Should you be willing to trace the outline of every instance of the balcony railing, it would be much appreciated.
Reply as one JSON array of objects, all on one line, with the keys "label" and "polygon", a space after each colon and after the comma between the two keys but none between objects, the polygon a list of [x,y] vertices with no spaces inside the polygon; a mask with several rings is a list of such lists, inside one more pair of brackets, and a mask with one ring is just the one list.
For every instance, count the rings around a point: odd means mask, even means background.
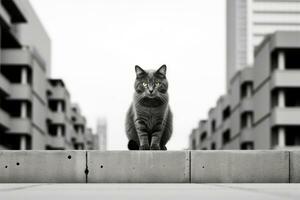
[{"label": "balcony railing", "polygon": [[271,86],[272,88],[279,87],[299,87],[300,83],[300,70],[275,70],[272,75],[271,80]]},{"label": "balcony railing", "polygon": [[273,126],[280,125],[299,125],[300,123],[300,108],[287,108],[289,107],[281,108],[275,107],[272,111],[271,118],[271,122]]},{"label": "balcony railing", "polygon": [[5,111],[0,108],[0,122],[1,126],[3,126],[7,128],[10,128],[10,118],[9,114],[5,112]]},{"label": "balcony railing", "polygon": [[32,124],[30,119],[24,118],[11,118],[10,127],[8,133],[18,134],[22,134],[31,135],[32,131]]},{"label": "balcony railing", "polygon": [[26,100],[31,101],[32,99],[32,89],[30,85],[26,84],[11,84],[10,89],[11,87],[10,95],[9,99],[20,100]]}]

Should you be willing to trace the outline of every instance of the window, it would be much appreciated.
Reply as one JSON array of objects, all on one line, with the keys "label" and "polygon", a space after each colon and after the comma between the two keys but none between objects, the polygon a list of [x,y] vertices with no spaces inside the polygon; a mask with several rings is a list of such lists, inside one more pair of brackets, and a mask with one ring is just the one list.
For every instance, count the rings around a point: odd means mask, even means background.
[{"label": "window", "polygon": [[290,69],[294,70],[296,69],[300,69],[300,54],[299,50],[286,50],[285,53],[285,69]]},{"label": "window", "polygon": [[214,120],[212,120],[211,127],[212,132],[214,133],[216,130],[216,121]]},{"label": "window", "polygon": [[222,144],[225,145],[230,142],[230,136],[231,138],[230,134],[230,130],[227,130],[223,133],[222,138]]},{"label": "window", "polygon": [[229,106],[225,108],[223,112],[223,121],[224,121],[230,117],[231,111]]},{"label": "window", "polygon": [[211,145],[211,150],[215,150],[216,148],[216,144],[213,142]]},{"label": "window", "polygon": [[48,131],[49,135],[54,136],[58,136],[57,133],[58,135],[58,131],[59,127],[61,129],[61,133],[64,138],[65,134],[65,126],[61,125],[49,125],[48,127]]},{"label": "window", "polygon": [[253,142],[245,142],[241,144],[241,150],[253,150],[254,149],[254,145]]},{"label": "window", "polygon": [[241,91],[240,96],[241,94],[241,99],[247,98],[251,97],[253,90],[253,83],[251,82],[246,82],[242,84],[241,87]]},{"label": "window", "polygon": [[285,131],[286,143],[287,146],[300,146],[300,126],[288,126],[290,127],[285,127]]},{"label": "window", "polygon": [[200,141],[202,142],[206,139],[207,135],[207,132],[203,132],[200,137]]},{"label": "window", "polygon": [[196,148],[196,140],[194,139],[192,139],[192,150],[195,150]]},{"label": "window", "polygon": [[[22,73],[25,73],[22,71],[23,67],[24,66],[16,65],[12,65],[6,66],[8,65],[3,65],[0,70],[2,74],[5,78],[9,80],[9,82],[19,84],[22,82]],[[26,67],[26,72],[25,72],[27,76],[27,84],[31,85],[32,81],[32,71],[30,68]]]},{"label": "window", "polygon": [[72,116],[71,118],[72,122],[76,122],[76,117]]},{"label": "window", "polygon": [[241,129],[244,129],[249,127],[249,129],[252,125],[253,119],[253,113],[251,112],[246,112],[242,114],[241,117]]},{"label": "window", "polygon": [[284,93],[285,97],[285,103],[286,105],[284,106],[291,107],[300,107],[300,89],[298,88],[288,88],[290,89],[285,89]]},{"label": "window", "polygon": [[49,100],[48,102],[48,106],[51,111],[56,112],[59,110],[57,109],[62,109],[62,112],[65,112],[65,102],[62,100]]}]

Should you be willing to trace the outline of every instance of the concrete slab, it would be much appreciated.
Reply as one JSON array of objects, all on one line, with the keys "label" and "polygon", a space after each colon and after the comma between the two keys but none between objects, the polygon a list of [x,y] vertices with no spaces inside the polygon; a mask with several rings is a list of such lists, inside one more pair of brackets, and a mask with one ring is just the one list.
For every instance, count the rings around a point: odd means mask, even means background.
[{"label": "concrete slab", "polygon": [[86,170],[86,151],[0,151],[0,182],[3,183],[85,183],[86,181],[85,168]]},{"label": "concrete slab", "polygon": [[293,183],[300,183],[300,151],[291,151],[290,154],[290,182]]},{"label": "concrete slab", "polygon": [[281,151],[252,151],[191,151],[191,182],[194,183],[289,183],[289,152]]},{"label": "concrete slab", "polygon": [[52,199],[63,200],[67,199],[78,200],[86,199],[93,200],[105,199],[114,200],[126,200],[141,199],[146,200],[161,199],[166,200],[187,199],[192,200],[207,199],[212,200],[229,199],[233,200],[237,199],[250,200],[286,200],[296,200],[300,199],[300,184],[43,184],[39,185],[25,184],[0,184],[0,199],[19,200],[23,200],[24,198],[32,200],[54,200]]},{"label": "concrete slab", "polygon": [[88,168],[89,172],[88,177],[88,183],[94,183],[96,182],[101,183],[188,183],[190,175],[189,168],[189,151],[109,151],[105,152],[95,151],[88,151]]}]

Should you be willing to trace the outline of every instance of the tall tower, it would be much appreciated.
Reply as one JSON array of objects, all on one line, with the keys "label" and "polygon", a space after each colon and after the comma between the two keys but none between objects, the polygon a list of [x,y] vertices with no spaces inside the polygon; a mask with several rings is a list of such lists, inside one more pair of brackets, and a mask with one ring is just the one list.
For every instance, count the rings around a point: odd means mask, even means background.
[{"label": "tall tower", "polygon": [[99,150],[102,151],[106,151],[107,149],[107,120],[104,118],[100,118],[97,123],[97,134],[99,138]]},{"label": "tall tower", "polygon": [[229,88],[230,82],[235,75],[242,69],[249,67],[253,67],[254,53],[255,48],[262,42],[266,35],[272,34],[277,31],[300,31],[300,0],[227,0],[227,88]]}]

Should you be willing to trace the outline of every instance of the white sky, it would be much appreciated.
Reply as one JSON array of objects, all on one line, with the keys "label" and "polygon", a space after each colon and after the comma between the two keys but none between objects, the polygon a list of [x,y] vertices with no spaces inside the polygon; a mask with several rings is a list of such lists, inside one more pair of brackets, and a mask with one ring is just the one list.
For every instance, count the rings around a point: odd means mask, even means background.
[{"label": "white sky", "polygon": [[225,27],[225,0],[75,0],[30,0],[49,34],[52,41],[52,77],[64,80],[71,94],[72,101],[79,104],[88,121],[88,125],[95,129],[96,123],[98,117],[106,116],[108,121],[108,144],[109,150],[121,150],[126,149],[127,141],[124,130],[125,115],[133,96],[133,85],[135,77],[134,66],[137,64],[146,69],[157,68],[164,64],[168,65],[170,104],[174,114],[174,129],[173,136],[167,147],[172,150],[180,150],[188,146],[188,137],[192,129],[197,125],[199,120],[207,118],[207,113],[210,107],[214,106],[219,96],[225,93]]}]

